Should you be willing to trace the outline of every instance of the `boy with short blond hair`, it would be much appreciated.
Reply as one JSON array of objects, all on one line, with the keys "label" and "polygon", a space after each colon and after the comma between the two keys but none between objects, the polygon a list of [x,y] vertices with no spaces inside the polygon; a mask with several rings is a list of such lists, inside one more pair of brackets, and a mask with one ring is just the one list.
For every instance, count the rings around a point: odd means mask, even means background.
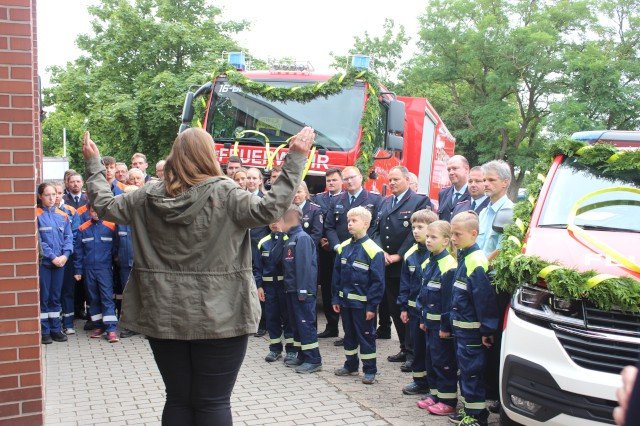
[{"label": "boy with short blond hair", "polygon": [[450,418],[466,426],[478,426],[487,425],[488,412],[486,408],[486,393],[484,376],[486,357],[485,347],[491,347],[498,324],[498,312],[495,292],[487,275],[488,265],[487,258],[476,243],[479,229],[478,215],[473,210],[461,213],[454,217],[451,223],[451,241],[458,250],[458,266],[455,273],[452,294],[450,315],[452,324],[452,331],[456,341],[456,355],[460,372],[460,384],[461,394],[464,400],[464,413],[452,414]]},{"label": "boy with short blond hair", "polygon": [[384,251],[366,235],[373,215],[365,208],[360,206],[347,211],[347,228],[352,237],[338,246],[334,267],[332,285],[332,303],[334,311],[342,315],[344,332],[344,347],[346,358],[344,366],[335,370],[336,376],[358,375],[359,364],[358,351],[362,360],[364,376],[362,380],[363,384],[373,384],[377,373],[376,360],[376,312],[384,292]]}]

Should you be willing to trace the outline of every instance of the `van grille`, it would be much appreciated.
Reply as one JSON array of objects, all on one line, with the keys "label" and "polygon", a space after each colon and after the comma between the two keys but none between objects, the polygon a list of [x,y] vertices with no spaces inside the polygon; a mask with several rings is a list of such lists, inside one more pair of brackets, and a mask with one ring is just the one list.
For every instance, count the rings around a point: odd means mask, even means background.
[{"label": "van grille", "polygon": [[629,334],[640,335],[640,315],[636,314],[626,313],[615,310],[605,311],[586,305],[585,308],[585,315],[587,327],[593,329],[607,329],[611,332],[617,332],[623,334]]}]

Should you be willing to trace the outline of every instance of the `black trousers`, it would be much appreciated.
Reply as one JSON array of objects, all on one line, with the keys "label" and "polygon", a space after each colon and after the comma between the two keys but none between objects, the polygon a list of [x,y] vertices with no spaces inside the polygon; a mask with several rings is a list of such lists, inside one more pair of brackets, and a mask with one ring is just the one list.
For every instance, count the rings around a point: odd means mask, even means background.
[{"label": "black trousers", "polygon": [[[407,325],[402,322],[400,318],[400,306],[396,303],[399,295],[400,283],[400,276],[397,277],[386,275],[385,280],[385,287],[384,298],[386,298],[388,310],[390,316],[392,320],[400,341],[400,350],[412,356],[412,344],[410,341],[410,335],[407,331]],[[381,326],[382,324],[382,317],[381,319]]]},{"label": "black trousers", "polygon": [[230,399],[240,367],[244,359],[248,341],[248,334],[238,337],[223,339],[199,340],[164,340],[149,338],[150,345],[165,385],[167,398],[162,417],[162,426],[202,426],[217,425],[224,426],[233,424],[232,419]]},{"label": "black trousers", "polygon": [[338,331],[339,314],[334,311],[332,305],[332,286],[333,269],[336,255],[334,251],[328,252],[320,248],[318,252],[319,261],[318,266],[318,284],[321,288],[321,292],[323,308],[323,312],[327,320],[326,329],[332,331]]},{"label": "black trousers", "polygon": [[502,291],[498,291],[496,297],[498,306],[499,318],[498,329],[494,336],[494,342],[491,348],[486,349],[487,351],[485,374],[486,390],[486,398],[490,400],[498,400],[500,385],[499,379],[500,369],[500,357],[502,338],[502,331],[504,324],[504,315],[509,306],[512,295]]}]

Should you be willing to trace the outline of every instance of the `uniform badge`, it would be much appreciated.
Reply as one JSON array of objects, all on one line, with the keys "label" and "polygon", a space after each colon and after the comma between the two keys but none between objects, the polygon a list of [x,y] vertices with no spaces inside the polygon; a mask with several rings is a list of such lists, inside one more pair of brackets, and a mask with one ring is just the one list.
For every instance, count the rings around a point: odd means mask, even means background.
[{"label": "uniform badge", "polygon": [[409,226],[409,222],[408,221],[404,221],[403,223],[404,227],[408,227]]},{"label": "uniform badge", "polygon": [[309,223],[307,222],[304,223],[304,228],[308,228],[309,227]]},{"label": "uniform badge", "polygon": [[323,223],[323,215],[320,215],[319,218],[320,223]]}]

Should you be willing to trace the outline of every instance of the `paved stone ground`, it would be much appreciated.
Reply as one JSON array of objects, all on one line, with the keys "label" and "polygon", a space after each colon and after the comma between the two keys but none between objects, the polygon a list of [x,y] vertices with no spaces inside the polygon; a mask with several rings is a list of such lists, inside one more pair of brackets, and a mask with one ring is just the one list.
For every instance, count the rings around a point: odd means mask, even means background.
[{"label": "paved stone ground", "polygon": [[[359,377],[342,378],[333,375],[333,369],[344,364],[343,348],[333,346],[334,339],[321,340],[324,371],[310,375],[298,375],[280,363],[269,364],[262,360],[268,349],[267,339],[251,337],[247,354],[232,397],[232,406],[235,425],[258,425],[269,424],[290,425],[341,425],[345,424],[378,425],[449,425],[445,419],[427,415],[415,405],[417,397],[402,396],[401,387],[411,381],[410,375],[400,372],[399,365],[387,362],[386,357],[399,351],[397,338],[378,341],[378,368],[380,373],[377,384],[369,386],[362,384]],[[138,335],[115,344],[90,339],[87,332],[81,331],[83,322],[77,321],[79,334],[70,337],[68,343],[55,343],[44,347],[46,383],[46,425],[159,425],[164,401],[164,387],[146,339]],[[492,416],[490,425],[498,425],[499,421]],[[320,323],[319,331],[325,327]]]}]

